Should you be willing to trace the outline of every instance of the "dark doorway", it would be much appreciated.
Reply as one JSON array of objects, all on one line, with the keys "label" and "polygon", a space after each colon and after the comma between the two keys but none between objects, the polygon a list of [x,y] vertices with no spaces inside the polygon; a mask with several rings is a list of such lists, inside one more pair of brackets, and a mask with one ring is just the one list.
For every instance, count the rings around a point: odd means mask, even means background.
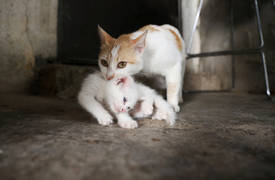
[{"label": "dark doorway", "polygon": [[179,10],[180,4],[179,6],[180,0],[117,0],[113,1],[107,0],[83,0],[79,1],[73,0],[59,0],[58,32],[58,58],[61,63],[78,64],[96,64],[99,50],[99,40],[97,32],[97,25],[100,24],[108,33],[117,38],[120,34],[132,32],[145,25],[150,24],[155,24],[159,25],[164,24],[170,24],[176,26],[181,30],[181,18]]}]

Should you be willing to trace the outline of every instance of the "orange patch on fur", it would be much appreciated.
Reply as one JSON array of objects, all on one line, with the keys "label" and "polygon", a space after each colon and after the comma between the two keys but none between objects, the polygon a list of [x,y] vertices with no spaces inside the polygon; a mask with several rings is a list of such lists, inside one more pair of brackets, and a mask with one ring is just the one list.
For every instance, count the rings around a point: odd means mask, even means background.
[{"label": "orange patch on fur", "polygon": [[138,30],[139,31],[146,31],[147,30],[151,32],[158,31],[160,31],[151,25],[147,25],[143,27]]},{"label": "orange patch on fur", "polygon": [[[109,62],[112,58],[111,57],[111,52],[113,48],[119,45],[120,47],[117,54],[118,54],[117,58],[113,59],[118,62],[121,61],[123,61],[131,64],[135,64],[136,62],[136,53],[134,47],[135,42],[134,40],[130,38],[131,34],[123,34],[113,41],[110,41],[110,43],[108,45],[104,44],[101,46],[100,54],[99,52],[99,57],[102,57],[104,54],[107,58],[108,63],[111,63]],[[149,25],[147,26],[145,26],[142,28],[141,29],[153,31],[159,31],[153,27]]]},{"label": "orange patch on fur", "polygon": [[179,84],[175,83],[168,83],[167,90],[167,98],[171,96],[174,96],[177,92],[176,93],[177,89],[177,85]]},{"label": "orange patch on fur", "polygon": [[182,50],[182,42],[181,38],[177,35],[177,33],[170,29],[169,30],[173,35],[175,38],[177,45],[178,48],[181,52]]},{"label": "orange patch on fur", "polygon": [[131,64],[135,64],[136,62],[136,54],[133,47],[133,43],[131,38],[130,37],[131,34],[125,34],[127,35],[122,35],[118,38],[114,44],[114,46],[119,45],[120,45],[120,48],[118,52],[118,58],[115,60],[119,61],[123,61]]}]

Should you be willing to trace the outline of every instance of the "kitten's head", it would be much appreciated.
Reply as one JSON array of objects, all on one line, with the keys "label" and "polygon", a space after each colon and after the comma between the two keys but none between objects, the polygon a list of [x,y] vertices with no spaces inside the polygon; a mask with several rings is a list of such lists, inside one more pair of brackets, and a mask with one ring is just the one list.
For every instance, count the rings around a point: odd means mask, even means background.
[{"label": "kitten's head", "polygon": [[141,58],[145,47],[145,43],[147,32],[147,30],[135,39],[131,39],[129,35],[121,35],[116,39],[111,36],[106,32],[98,25],[98,32],[100,37],[101,43],[100,51],[98,59],[98,63],[101,71],[104,77],[108,80],[113,79],[117,74],[130,75],[137,73],[142,70],[143,64]]},{"label": "kitten's head", "polygon": [[112,111],[116,113],[127,112],[132,109],[133,109],[138,99],[138,94],[136,86],[134,80],[129,76],[125,76],[117,75],[117,77],[107,82],[105,90],[105,95],[107,104],[109,105]]}]

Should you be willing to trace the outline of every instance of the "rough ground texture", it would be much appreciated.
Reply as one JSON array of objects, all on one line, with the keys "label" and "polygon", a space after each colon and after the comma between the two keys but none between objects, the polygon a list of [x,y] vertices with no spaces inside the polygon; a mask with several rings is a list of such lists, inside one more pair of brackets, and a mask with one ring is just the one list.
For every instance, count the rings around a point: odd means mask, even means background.
[{"label": "rough ground texture", "polygon": [[263,95],[234,94],[230,93],[209,93],[207,94],[185,94],[185,102],[179,115],[179,119],[174,127],[168,127],[163,121],[143,120],[139,121],[140,128],[133,130],[121,129],[116,124],[109,127],[102,127],[94,120],[73,101],[63,101],[55,99],[22,95],[0,95],[0,176],[2,180],[14,179],[27,180],[48,180],[57,179],[61,180],[96,179],[176,179],[275,179],[275,103],[267,100]]}]

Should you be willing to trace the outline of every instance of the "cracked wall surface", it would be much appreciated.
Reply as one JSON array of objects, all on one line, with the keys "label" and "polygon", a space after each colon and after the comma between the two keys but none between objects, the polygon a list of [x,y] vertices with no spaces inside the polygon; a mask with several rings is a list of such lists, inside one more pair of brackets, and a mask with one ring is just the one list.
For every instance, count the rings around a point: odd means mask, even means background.
[{"label": "cracked wall surface", "polygon": [[35,65],[35,57],[46,58],[56,57],[57,35],[57,10],[58,0],[4,0],[0,0],[0,55],[1,53],[0,62],[0,92],[11,91],[24,91],[33,77],[33,69]]}]

